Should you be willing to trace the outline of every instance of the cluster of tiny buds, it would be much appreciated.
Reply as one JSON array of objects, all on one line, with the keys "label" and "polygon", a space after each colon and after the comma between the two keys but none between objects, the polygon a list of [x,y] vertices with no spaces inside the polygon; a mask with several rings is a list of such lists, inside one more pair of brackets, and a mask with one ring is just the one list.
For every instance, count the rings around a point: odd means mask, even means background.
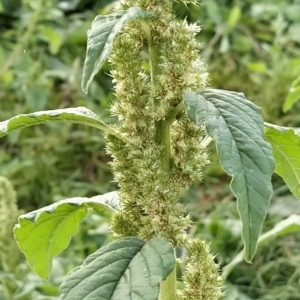
[{"label": "cluster of tiny buds", "polygon": [[18,265],[22,260],[19,249],[15,240],[12,234],[15,223],[16,224],[18,216],[22,213],[17,207],[16,194],[11,183],[5,178],[0,176],[0,249],[2,266],[4,270],[15,274]]},{"label": "cluster of tiny buds", "polygon": [[187,256],[185,260],[185,271],[183,278],[184,288],[178,291],[178,300],[218,300],[224,295],[222,288],[223,278],[219,274],[219,265],[214,260],[214,256],[210,252],[209,244],[202,240],[196,238],[192,239],[187,238],[184,245],[187,251]]},{"label": "cluster of tiny buds", "polygon": [[[117,98],[111,109],[112,113],[118,117],[120,124],[118,128],[119,132],[129,140],[128,145],[110,136],[107,137],[107,150],[113,157],[112,167],[116,180],[120,187],[120,192],[124,210],[113,218],[112,229],[118,236],[136,235],[146,239],[159,235],[167,237],[174,245],[178,245],[180,238],[189,224],[189,218],[184,217],[184,207],[178,203],[181,187],[189,188],[194,181],[201,180],[203,167],[208,163],[207,154],[200,146],[200,142],[203,132],[189,121],[185,113],[181,113],[169,126],[170,145],[160,145],[155,142],[155,122],[164,121],[169,113],[182,101],[183,93],[188,90],[198,91],[204,89],[207,78],[207,74],[199,57],[199,45],[195,38],[200,29],[197,25],[188,25],[186,21],[177,21],[172,14],[172,5],[175,1],[167,0],[125,0],[120,2],[121,8],[126,9],[132,6],[139,6],[146,10],[154,10],[159,12],[156,18],[147,21],[157,56],[155,87],[145,67],[149,57],[147,39],[147,35],[138,20],[127,23],[115,40],[110,61],[112,68],[111,72],[115,86],[115,94]],[[167,171],[163,169],[160,159],[165,147],[170,147],[170,169]],[[157,104],[154,108],[151,97]],[[189,4],[197,1],[184,1]]]},{"label": "cluster of tiny buds", "polygon": [[[207,74],[199,55],[199,45],[194,36],[201,30],[198,25],[190,25],[185,21],[177,21],[172,13],[173,0],[121,0],[119,8],[125,10],[133,6],[139,6],[145,10],[152,10],[158,12],[154,19],[147,20],[148,34],[138,20],[127,23],[115,40],[110,61],[112,68],[111,72],[115,86],[116,101],[110,110],[120,121],[117,129],[129,142],[124,142],[111,135],[107,135],[107,151],[114,158],[111,164],[115,179],[119,183],[122,206],[122,211],[113,216],[111,226],[115,236],[137,236],[145,240],[158,236],[166,237],[175,247],[185,245],[188,253],[187,261],[187,270],[184,277],[186,288],[179,293],[178,298],[184,300],[217,300],[222,294],[220,287],[219,269],[205,242],[198,240],[185,240],[185,230],[190,224],[190,219],[185,214],[184,206],[179,201],[182,188],[188,189],[194,182],[202,179],[202,170],[208,162],[206,150],[201,147],[200,142],[205,132],[189,120],[183,109],[171,121],[167,118],[182,101],[183,94],[187,91],[201,91],[206,86]],[[155,54],[155,72],[149,69],[149,58]],[[187,4],[196,4],[197,0],[181,1]],[[166,166],[161,158],[165,155],[169,158]],[[153,49],[149,48],[149,31]],[[163,128],[165,132],[156,130]],[[157,136],[158,131],[163,137]],[[154,66],[150,64],[150,69]]]}]

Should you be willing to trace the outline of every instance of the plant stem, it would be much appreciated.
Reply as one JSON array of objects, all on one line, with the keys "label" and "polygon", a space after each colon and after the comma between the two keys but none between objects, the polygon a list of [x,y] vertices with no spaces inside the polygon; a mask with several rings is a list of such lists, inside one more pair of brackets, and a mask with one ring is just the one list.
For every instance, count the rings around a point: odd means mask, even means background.
[{"label": "plant stem", "polygon": [[[154,44],[153,41],[150,28],[145,20],[141,20],[141,23],[144,30],[147,38],[150,61],[151,88],[151,92],[152,106],[154,113],[157,108],[162,104],[156,100],[156,81],[158,73],[158,50]],[[158,145],[162,147],[162,151],[161,158],[162,166],[164,170],[168,175],[170,167],[170,158],[171,154],[170,145],[170,128],[171,122],[164,120],[153,121],[155,122],[155,140]]]},{"label": "plant stem", "polygon": [[169,275],[166,279],[166,280],[161,283],[161,285],[160,294],[158,300],[175,300],[176,298],[176,267]]},{"label": "plant stem", "polygon": [[163,170],[169,175],[170,165],[171,150],[170,145],[170,123],[163,120],[159,120],[161,121],[155,121],[155,139],[156,143],[160,146],[162,146],[161,161]]},{"label": "plant stem", "polygon": [[166,120],[167,121],[172,123],[174,119],[175,119],[177,115],[185,109],[185,106],[183,102],[181,102],[167,115]]},{"label": "plant stem", "polygon": [[[155,136],[155,140],[156,144],[162,147],[161,158],[161,164],[166,176],[169,176],[170,172],[170,160],[171,156],[170,137],[170,127],[174,118],[171,118],[167,120],[158,120],[154,121]],[[156,98],[156,93],[157,77],[159,69],[158,68],[158,50],[154,44],[152,38],[151,31],[149,25],[145,21],[141,21],[142,25],[147,37],[150,60],[151,87],[152,107],[154,114],[161,104]],[[169,275],[161,284],[159,300],[176,300],[176,267]]]}]

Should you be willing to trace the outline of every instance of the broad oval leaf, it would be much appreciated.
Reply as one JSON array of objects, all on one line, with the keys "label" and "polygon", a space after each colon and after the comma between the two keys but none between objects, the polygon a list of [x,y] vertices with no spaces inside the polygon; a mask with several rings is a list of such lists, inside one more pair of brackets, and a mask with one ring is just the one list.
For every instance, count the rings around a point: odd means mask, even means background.
[{"label": "broad oval leaf", "polygon": [[63,121],[82,124],[97,128],[103,130],[108,131],[108,125],[103,122],[97,115],[90,110],[84,107],[79,107],[75,108],[70,108],[53,110],[43,111],[27,114],[22,114],[14,117],[8,120],[0,122],[0,137],[4,136],[10,132],[14,130],[23,128],[35,125],[51,122]]},{"label": "broad oval leaf", "polygon": [[256,251],[258,238],[267,212],[272,192],[271,176],[274,169],[274,161],[271,146],[263,140],[264,133],[263,120],[260,114],[260,109],[251,102],[246,99],[242,93],[231,92],[222,90],[208,89],[197,94],[192,92],[188,93],[184,96],[184,100],[189,117],[199,126],[205,125],[208,134],[214,139],[220,160],[220,164],[226,173],[232,176],[231,189],[235,196],[237,197],[239,213],[243,224],[242,236],[245,247],[245,257],[247,261],[251,261]]},{"label": "broad oval leaf", "polygon": [[76,234],[78,229],[79,224],[87,214],[87,208],[92,208],[99,213],[112,213],[119,209],[119,197],[117,192],[112,192],[101,196],[97,196],[90,198],[83,198],[79,197],[66,199],[32,212],[19,216],[19,222],[14,229],[14,234],[20,249],[25,255],[32,269],[42,278],[48,278],[52,265],[53,258],[65,249],[69,244],[72,236]]},{"label": "broad oval leaf", "polygon": [[93,22],[90,30],[88,30],[87,52],[83,70],[82,85],[82,89],[86,94],[90,85],[94,77],[99,71],[111,52],[113,44],[115,38],[122,28],[127,21],[139,19],[144,19],[153,17],[155,13],[142,10],[140,7],[132,7],[125,11],[118,12],[108,15],[100,15],[95,18]]},{"label": "broad oval leaf", "polygon": [[153,238],[147,243],[137,238],[130,237],[117,240],[100,249],[88,257],[84,262],[82,266],[75,269],[69,274],[60,289],[61,300],[68,300],[99,299],[106,300],[157,300],[160,289],[160,282],[165,279],[175,268],[175,260],[174,251],[172,245],[163,238]]},{"label": "broad oval leaf", "polygon": [[266,135],[266,140],[272,145],[274,158],[275,158],[276,165],[275,172],[282,177],[294,196],[300,199],[300,135],[295,134],[294,130],[290,128],[281,127],[269,124],[265,127]]}]

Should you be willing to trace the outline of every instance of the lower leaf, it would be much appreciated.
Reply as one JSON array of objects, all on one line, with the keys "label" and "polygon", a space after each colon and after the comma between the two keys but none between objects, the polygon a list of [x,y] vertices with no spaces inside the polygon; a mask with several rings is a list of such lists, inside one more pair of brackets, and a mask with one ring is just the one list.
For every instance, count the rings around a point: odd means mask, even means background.
[{"label": "lower leaf", "polygon": [[87,214],[87,208],[92,208],[99,213],[112,213],[118,209],[119,203],[118,193],[113,192],[91,198],[71,198],[59,201],[53,204],[35,211],[19,216],[19,224],[15,225],[14,233],[20,249],[25,255],[32,269],[41,277],[46,279],[49,275],[52,265],[52,259],[66,248],[69,244],[72,236],[76,234],[78,229],[79,224]]},{"label": "lower leaf", "polygon": [[172,245],[163,238],[154,238],[146,243],[142,240],[130,237],[121,239],[111,243],[95,252],[86,259],[81,267],[76,268],[73,272],[70,273],[61,287],[61,299],[64,300],[121,300],[157,300],[159,294],[161,281],[165,279],[175,268],[175,260],[174,251]]}]

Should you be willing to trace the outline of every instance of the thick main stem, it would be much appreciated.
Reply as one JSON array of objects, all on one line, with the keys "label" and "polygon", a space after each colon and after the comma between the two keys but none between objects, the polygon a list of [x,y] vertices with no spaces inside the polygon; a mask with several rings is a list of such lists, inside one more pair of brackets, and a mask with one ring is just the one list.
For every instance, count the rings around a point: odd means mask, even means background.
[{"label": "thick main stem", "polygon": [[[155,136],[155,143],[161,147],[161,164],[163,171],[164,169],[165,176],[169,177],[170,171],[171,145],[170,128],[173,120],[156,120],[154,124]],[[158,49],[154,44],[152,38],[151,31],[149,26],[144,20],[142,23],[147,37],[150,60],[151,87],[152,108],[154,112],[158,109],[161,103],[157,101],[156,96],[156,83],[158,72]],[[166,280],[161,283],[161,288],[159,298],[159,300],[172,300],[176,299],[176,267],[169,275]]]},{"label": "thick main stem", "polygon": [[[170,158],[171,154],[170,147],[170,128],[171,122],[164,120],[155,121],[154,127],[155,133],[155,141],[158,145],[162,147],[161,160],[162,166],[164,171],[168,174],[170,167]],[[161,104],[161,103],[157,101],[156,97],[156,83],[158,72],[158,50],[156,46],[153,42],[150,28],[146,21],[142,19],[141,23],[146,34],[147,39],[150,58],[150,64],[151,86],[151,90],[152,106],[154,113],[158,108]]]},{"label": "thick main stem", "polygon": [[155,121],[155,140],[158,145],[162,147],[161,154],[161,161],[162,167],[166,174],[164,175],[168,175],[170,171],[170,159],[171,155],[170,142],[170,123],[169,123],[165,121],[161,120],[159,121]]}]

